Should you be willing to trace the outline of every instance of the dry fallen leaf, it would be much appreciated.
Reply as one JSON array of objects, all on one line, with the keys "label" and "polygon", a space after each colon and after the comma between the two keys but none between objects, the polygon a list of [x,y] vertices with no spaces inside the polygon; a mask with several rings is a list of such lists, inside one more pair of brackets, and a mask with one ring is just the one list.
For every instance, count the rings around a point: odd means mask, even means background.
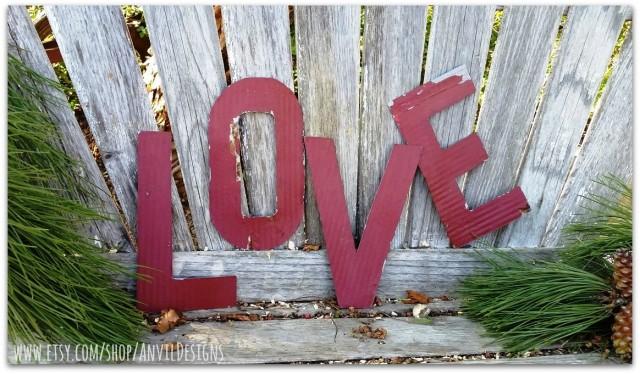
[{"label": "dry fallen leaf", "polygon": [[160,333],[164,333],[170,330],[183,322],[181,315],[173,309],[163,310],[160,316],[156,320],[156,324],[153,328]]},{"label": "dry fallen leaf", "polygon": [[302,249],[302,250],[308,252],[314,251],[318,251],[320,249],[320,245],[316,244],[311,244],[307,243],[306,245],[305,243]]},{"label": "dry fallen leaf", "polygon": [[227,320],[242,321],[254,321],[259,320],[259,316],[252,314],[253,315],[242,313],[234,313],[227,315]]},{"label": "dry fallen leaf", "polygon": [[372,330],[371,329],[368,325],[364,325],[364,324],[358,327],[353,329],[353,332],[356,333],[364,335],[370,334]]},{"label": "dry fallen leaf", "polygon": [[381,340],[384,340],[387,334],[387,330],[383,328],[376,328],[369,336],[369,337]]},{"label": "dry fallen leaf", "polygon": [[426,304],[430,303],[430,298],[426,295],[417,291],[411,290],[407,290],[407,299],[403,299],[403,303],[408,304]]},{"label": "dry fallen leaf", "polygon": [[351,330],[354,335],[358,335],[362,338],[366,337],[380,340],[384,340],[387,334],[387,330],[383,328],[379,328],[373,329],[367,324],[363,324]]}]

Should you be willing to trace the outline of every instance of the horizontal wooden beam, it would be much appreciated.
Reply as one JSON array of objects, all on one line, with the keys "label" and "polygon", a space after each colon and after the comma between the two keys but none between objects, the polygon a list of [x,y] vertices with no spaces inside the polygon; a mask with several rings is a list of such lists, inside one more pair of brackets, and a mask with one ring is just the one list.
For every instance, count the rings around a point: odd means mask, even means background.
[{"label": "horizontal wooden beam", "polygon": [[[124,362],[138,364],[159,363],[182,364],[237,364],[315,362],[341,363],[346,362],[374,363],[395,358],[411,358],[411,363],[485,364],[620,364],[618,360],[605,358],[598,352],[584,353],[556,354],[561,351],[548,350],[545,356],[506,358],[501,347],[485,335],[485,331],[480,325],[463,317],[443,316],[432,318],[429,323],[418,322],[413,318],[329,318],[231,322],[187,322],[163,334],[147,333],[136,346],[131,349],[132,354]],[[54,356],[42,345],[40,363],[91,363],[96,361],[71,349],[68,356],[61,352]],[[9,345],[8,350],[8,363],[35,363],[32,358],[18,358],[17,346]],[[373,330],[384,329],[384,339],[366,337],[356,331],[365,324]]]},{"label": "horizontal wooden beam", "polygon": [[[193,322],[178,327],[164,334],[151,334],[144,339],[146,343],[155,345],[173,342],[179,342],[186,346],[198,344],[219,344],[225,359],[219,363],[278,363],[308,361],[344,360],[388,357],[440,356],[458,354],[470,354],[501,351],[501,346],[491,343],[491,339],[483,336],[484,331],[480,326],[462,317],[435,317],[430,324],[419,324],[412,318],[397,318],[376,320],[343,318],[339,319],[296,319],[292,320],[224,323],[213,322],[201,323]],[[386,330],[386,336],[384,340],[364,338],[352,330],[361,326],[365,321],[373,329],[382,328]]]},{"label": "horizontal wooden beam", "polygon": [[[251,251],[233,250],[224,251],[208,251],[174,252],[173,271],[175,278],[208,277],[226,275],[237,275],[238,299],[245,302],[279,300],[289,301],[319,300],[335,296],[330,270],[325,251],[307,252],[296,250]],[[447,295],[453,296],[460,280],[477,270],[486,267],[486,263],[482,260],[481,253],[488,251],[484,249],[396,249],[389,252],[383,271],[377,294],[380,298],[401,298],[406,296],[406,290],[416,290],[431,296]],[[527,249],[502,249],[523,257],[537,259],[549,259],[559,250],[548,248],[529,248]],[[108,256],[132,268],[135,263],[135,253],[117,253]],[[120,286],[133,290],[135,284],[130,280],[121,278],[116,280]]]},{"label": "horizontal wooden beam", "polygon": [[[231,322],[188,322],[163,334],[149,333],[144,336],[139,344],[132,348],[132,354],[125,362],[138,364],[153,363],[190,364],[235,364],[321,362],[337,363],[376,359],[372,362],[399,357],[412,358],[413,363],[512,364],[614,364],[620,361],[603,358],[598,352],[591,353],[510,358],[497,354],[504,349],[484,335],[484,329],[479,325],[463,317],[442,316],[432,318],[431,323],[417,323],[414,318],[332,318]],[[48,356],[44,346],[40,363],[69,363],[96,362],[72,351],[69,356]],[[372,329],[385,329],[385,339],[365,337],[354,331],[365,324]],[[16,347],[11,344],[8,348],[8,362],[18,363]],[[179,342],[181,348],[174,351],[167,350],[168,347],[177,347]],[[35,363],[22,357],[21,363]]]}]

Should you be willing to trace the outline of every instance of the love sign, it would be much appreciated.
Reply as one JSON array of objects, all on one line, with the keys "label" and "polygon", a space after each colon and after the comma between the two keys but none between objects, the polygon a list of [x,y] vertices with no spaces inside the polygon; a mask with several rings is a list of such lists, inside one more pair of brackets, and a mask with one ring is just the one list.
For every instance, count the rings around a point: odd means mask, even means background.
[{"label": "love sign", "polygon": [[[222,237],[238,248],[265,250],[278,246],[292,236],[300,223],[304,208],[304,155],[309,166],[338,303],[342,307],[368,308],[373,302],[387,254],[416,170],[421,172],[453,246],[460,247],[515,220],[528,208],[526,198],[519,187],[474,210],[469,210],[455,179],[487,160],[488,156],[478,136],[473,134],[446,149],[441,148],[429,120],[431,116],[462,100],[475,91],[474,86],[463,67],[452,71],[446,77],[429,82],[393,100],[390,106],[391,113],[407,145],[395,145],[372,205],[360,243],[356,249],[352,233],[333,139],[303,136],[303,113],[293,92],[277,80],[268,78],[249,78],[238,81],[224,90],[211,109],[208,134],[210,146],[211,183],[209,187],[211,220]],[[171,147],[170,133],[142,132],[138,142],[138,271],[142,278],[137,283],[139,308],[146,311],[156,311],[169,307],[181,310],[203,309],[236,305],[236,276],[177,280],[172,277]],[[274,215],[269,217],[243,216],[241,209],[239,166],[240,140],[236,125],[240,115],[247,112],[263,112],[272,114],[275,120],[277,193],[278,206]]]}]

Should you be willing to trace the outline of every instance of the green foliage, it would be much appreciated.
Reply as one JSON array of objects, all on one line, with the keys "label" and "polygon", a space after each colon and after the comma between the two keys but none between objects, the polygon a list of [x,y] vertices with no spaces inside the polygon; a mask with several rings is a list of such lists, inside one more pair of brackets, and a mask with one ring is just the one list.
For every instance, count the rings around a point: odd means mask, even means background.
[{"label": "green foliage", "polygon": [[551,52],[547,61],[547,66],[545,74],[545,83],[548,78],[553,70],[553,66],[560,48],[560,44],[568,18],[567,15],[562,15],[558,31],[555,38],[553,43]]},{"label": "green foliage", "polygon": [[37,20],[41,15],[44,11],[44,7],[41,5],[29,5],[31,6],[27,6],[27,11],[32,21],[33,20]]},{"label": "green foliage", "polygon": [[421,65],[421,71],[420,82],[423,82],[425,77],[426,72],[427,54],[430,36],[433,17],[434,6],[432,5],[427,6],[426,19],[426,25],[424,41],[422,58]]},{"label": "green foliage", "polygon": [[134,344],[141,330],[141,317],[130,294],[112,287],[112,276],[116,274],[130,274],[121,267],[105,258],[80,232],[82,225],[103,217],[73,197],[82,194],[90,200],[90,186],[77,177],[78,164],[58,148],[59,140],[55,125],[41,108],[41,103],[54,99],[43,94],[41,88],[46,85],[60,89],[60,85],[36,74],[14,57],[9,56],[8,69],[8,331],[10,341],[27,343],[108,344]]},{"label": "green foliage", "polygon": [[610,59],[606,70],[603,78],[600,84],[596,97],[594,101],[594,107],[597,107],[598,103],[599,103],[607,83],[613,71],[613,67],[619,56],[624,41],[631,30],[632,23],[631,19],[624,22],[616,43],[614,47],[612,55]]},{"label": "green foliage", "polygon": [[492,31],[489,43],[489,47],[482,78],[480,84],[480,90],[478,96],[478,100],[476,112],[476,119],[473,128],[473,132],[477,131],[477,127],[479,118],[480,107],[481,108],[484,101],[486,89],[494,52],[496,47],[499,32],[501,27],[504,14],[504,9],[496,9],[492,26]]},{"label": "green foliage", "polygon": [[126,22],[135,26],[136,31],[141,38],[148,38],[148,31],[145,20],[143,14],[143,10],[141,6],[133,5],[124,5],[121,6]]},{"label": "green foliage", "polygon": [[609,281],[587,271],[562,262],[536,262],[520,259],[515,255],[491,250],[489,255],[483,255],[490,265],[489,269],[464,279],[459,292],[463,298],[463,309],[465,314],[481,323],[486,329],[489,335],[511,352],[519,352],[538,349],[597,327],[599,323],[610,317],[610,309],[600,300],[610,288]]},{"label": "green foliage", "polygon": [[67,98],[69,105],[72,110],[76,111],[80,109],[79,101],[76,90],[74,89],[73,84],[70,77],[64,62],[61,62],[52,64],[55,72],[59,80],[61,85],[61,89],[65,94]]},{"label": "green foliage", "polygon": [[592,194],[585,196],[587,203],[586,214],[580,216],[579,220],[565,227],[564,231],[568,249],[561,253],[561,258],[566,262],[598,274],[609,275],[612,271],[612,265],[611,260],[616,251],[632,247],[632,187],[613,175],[609,175],[596,182],[602,185],[614,193],[614,198],[604,197]]},{"label": "green foliage", "polygon": [[594,206],[587,207],[587,214],[580,216],[578,221],[564,228],[568,239],[567,247],[561,252],[558,261],[529,261],[514,254],[495,250],[481,255],[489,265],[488,269],[480,271],[464,280],[459,290],[464,312],[471,318],[480,322],[492,336],[508,350],[515,352],[533,350],[583,334],[598,333],[602,327],[610,327],[612,311],[610,296],[612,274],[611,257],[618,249],[631,248],[632,234],[631,188],[618,178],[609,175],[598,182],[617,194],[613,199],[591,194],[585,198]]}]

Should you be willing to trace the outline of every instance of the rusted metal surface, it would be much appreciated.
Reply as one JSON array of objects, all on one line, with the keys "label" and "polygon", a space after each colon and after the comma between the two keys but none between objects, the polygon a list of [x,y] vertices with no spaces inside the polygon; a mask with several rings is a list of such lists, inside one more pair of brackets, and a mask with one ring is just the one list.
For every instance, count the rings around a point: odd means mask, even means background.
[{"label": "rusted metal surface", "polygon": [[[289,88],[277,80],[270,78],[247,78],[238,81],[224,90],[211,109],[208,133],[210,149],[211,180],[209,188],[211,220],[223,238],[239,248],[259,250],[272,249],[290,238],[296,230],[302,218],[304,209],[304,172],[302,135],[303,131],[302,111],[294,94]],[[240,157],[239,116],[247,112],[256,112],[269,113],[274,117],[276,145],[276,210],[274,215],[263,217],[243,216],[241,209],[241,194],[242,171]]]},{"label": "rusted metal surface", "polygon": [[141,132],[138,138],[138,253],[137,261],[138,273],[141,277],[137,282],[137,292],[138,308],[147,312],[154,312],[169,308],[180,310],[189,310],[231,306],[236,304],[236,276],[177,280],[172,277],[172,217],[171,194],[171,134],[167,132]]},{"label": "rusted metal surface", "polygon": [[364,228],[363,235],[357,249],[353,239],[334,142],[329,138],[305,137],[305,146],[314,190],[338,302],[341,307],[352,307],[363,308],[370,307],[374,299],[387,254],[418,164],[421,147],[401,145],[394,146],[389,162],[375,197]]},{"label": "rusted metal surface", "polygon": [[521,216],[523,210],[528,210],[529,206],[523,193],[519,187],[477,208],[470,210],[456,181],[457,177],[478,166],[489,158],[477,134],[473,134],[445,149],[440,146],[430,121],[430,117],[456,103],[475,92],[475,88],[464,67],[460,67],[393,100],[390,106],[391,113],[407,144],[424,146],[419,165],[431,196],[453,246],[461,247],[476,239],[505,225]]}]

